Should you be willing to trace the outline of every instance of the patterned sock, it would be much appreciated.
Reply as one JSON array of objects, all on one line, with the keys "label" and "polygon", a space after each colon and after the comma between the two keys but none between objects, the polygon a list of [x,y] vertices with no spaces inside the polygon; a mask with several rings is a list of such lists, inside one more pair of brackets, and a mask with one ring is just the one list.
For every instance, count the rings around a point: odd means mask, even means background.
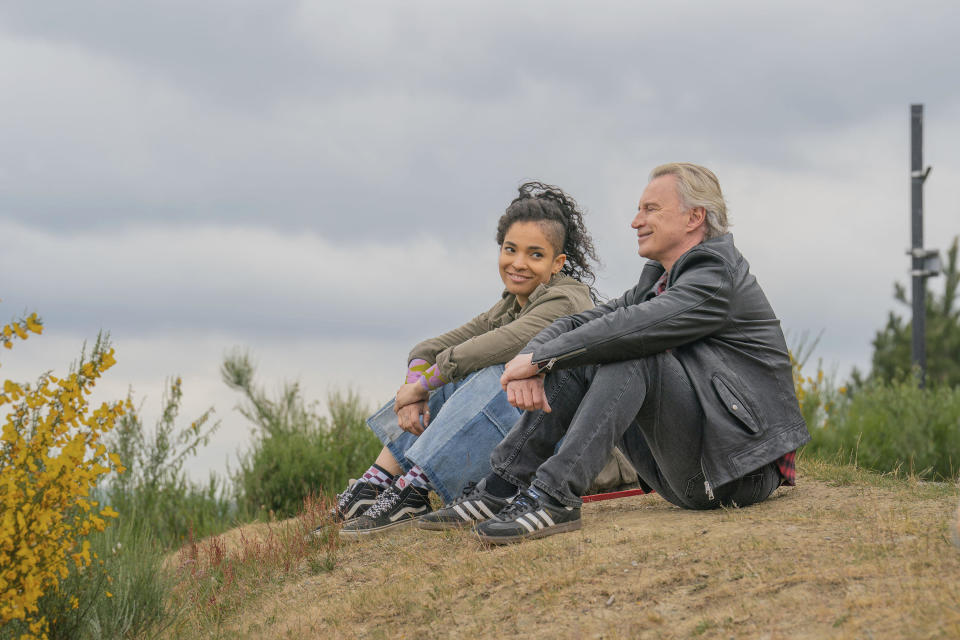
[{"label": "patterned sock", "polygon": [[518,492],[518,487],[504,479],[494,473],[490,473],[486,478],[485,486],[485,490],[492,495],[499,498],[508,498],[513,496]]},{"label": "patterned sock", "polygon": [[397,480],[397,484],[398,488],[403,489],[409,484],[422,489],[429,489],[429,481],[424,472],[418,465],[414,465],[405,475]]},{"label": "patterned sock", "polygon": [[393,476],[380,466],[374,463],[363,475],[361,480],[383,488],[387,488],[393,484]]}]

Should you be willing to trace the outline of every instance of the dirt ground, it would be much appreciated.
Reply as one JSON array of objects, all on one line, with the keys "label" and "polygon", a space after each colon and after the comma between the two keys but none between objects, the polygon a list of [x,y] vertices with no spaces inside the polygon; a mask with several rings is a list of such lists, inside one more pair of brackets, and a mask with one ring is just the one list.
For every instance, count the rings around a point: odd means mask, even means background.
[{"label": "dirt ground", "polygon": [[767,502],[744,509],[692,512],[675,508],[654,494],[584,505],[584,530],[500,548],[485,549],[469,532],[435,533],[411,529],[386,537],[342,546],[333,571],[291,576],[213,634],[221,637],[360,638],[534,637],[593,638],[960,638],[960,550],[952,543],[951,525],[957,520],[957,487],[887,479],[824,465],[804,465],[798,487],[779,489]]}]

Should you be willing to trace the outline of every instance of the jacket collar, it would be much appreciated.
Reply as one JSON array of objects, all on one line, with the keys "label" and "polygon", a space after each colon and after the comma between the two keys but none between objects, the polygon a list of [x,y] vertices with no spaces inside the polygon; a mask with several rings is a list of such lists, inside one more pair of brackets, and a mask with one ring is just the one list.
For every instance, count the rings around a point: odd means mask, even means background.
[{"label": "jacket collar", "polygon": [[[565,274],[559,273],[553,275],[548,282],[539,284],[528,297],[528,304],[535,301],[547,292],[549,288],[559,284],[562,284],[568,281],[578,283],[578,281]],[[502,299],[513,298],[513,302],[512,309],[519,310],[520,308],[515,296],[506,289],[504,289],[501,295]]]},{"label": "jacket collar", "polygon": [[[691,253],[705,250],[717,252],[724,258],[733,261],[737,252],[734,243],[732,234],[728,232],[718,237],[706,240],[696,245],[680,256],[675,262],[669,278],[671,282],[675,279],[677,272],[682,270],[682,264]],[[653,260],[648,260],[643,269],[641,276],[641,283],[648,283],[650,287],[665,271],[663,265]]]}]

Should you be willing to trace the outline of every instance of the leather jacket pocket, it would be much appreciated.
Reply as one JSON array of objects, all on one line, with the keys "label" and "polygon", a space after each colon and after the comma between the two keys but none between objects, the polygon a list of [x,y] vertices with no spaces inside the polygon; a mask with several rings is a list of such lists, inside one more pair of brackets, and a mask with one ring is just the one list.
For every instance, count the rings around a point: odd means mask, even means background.
[{"label": "leather jacket pocket", "polygon": [[755,417],[743,401],[740,393],[736,392],[735,388],[718,375],[712,376],[712,384],[721,401],[729,412],[732,415],[750,432],[755,434],[760,432],[760,427],[758,422]]}]

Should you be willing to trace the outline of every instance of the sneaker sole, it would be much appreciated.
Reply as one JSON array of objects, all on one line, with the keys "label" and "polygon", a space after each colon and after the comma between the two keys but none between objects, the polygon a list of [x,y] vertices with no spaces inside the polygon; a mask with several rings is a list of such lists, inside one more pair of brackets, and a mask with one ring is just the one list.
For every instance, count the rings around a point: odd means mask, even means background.
[{"label": "sneaker sole", "polygon": [[556,534],[579,530],[582,528],[582,519],[543,528],[531,533],[527,533],[509,536],[487,536],[477,531],[477,536],[482,542],[496,545],[503,544],[507,544],[545,537]]},{"label": "sneaker sole", "polygon": [[376,536],[387,531],[405,528],[416,524],[418,518],[407,518],[402,520],[375,528],[363,529],[341,529],[339,533],[340,538],[347,541],[354,541]]}]

